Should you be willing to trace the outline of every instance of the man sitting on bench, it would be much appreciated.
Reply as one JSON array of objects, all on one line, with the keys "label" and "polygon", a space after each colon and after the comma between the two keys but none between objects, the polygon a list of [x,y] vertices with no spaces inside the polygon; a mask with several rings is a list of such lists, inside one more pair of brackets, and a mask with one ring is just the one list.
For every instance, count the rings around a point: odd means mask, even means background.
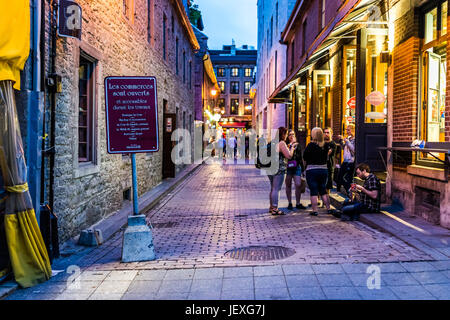
[{"label": "man sitting on bench", "polygon": [[342,212],[338,212],[334,215],[344,221],[348,221],[359,220],[359,215],[362,213],[375,213],[380,211],[380,207],[381,185],[379,179],[372,173],[370,173],[370,166],[364,163],[360,163],[356,169],[356,174],[360,179],[364,180],[363,186],[356,184],[352,184],[351,191],[351,201],[343,205]]}]

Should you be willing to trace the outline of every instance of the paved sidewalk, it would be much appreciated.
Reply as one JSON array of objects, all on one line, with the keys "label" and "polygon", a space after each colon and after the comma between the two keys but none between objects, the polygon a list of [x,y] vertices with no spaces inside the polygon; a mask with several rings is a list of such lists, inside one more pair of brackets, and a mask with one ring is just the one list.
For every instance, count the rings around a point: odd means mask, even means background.
[{"label": "paved sidewalk", "polygon": [[[450,299],[450,263],[448,259],[435,260],[425,248],[414,247],[392,235],[379,231],[361,222],[343,222],[323,212],[317,217],[310,216],[308,211],[297,210],[287,211],[285,216],[269,216],[268,211],[268,179],[251,165],[203,165],[197,172],[179,185],[148,213],[148,218],[154,227],[153,235],[157,260],[148,262],[120,263],[122,231],[99,247],[55,262],[52,269],[63,271],[44,284],[25,290],[18,290],[6,299],[238,299],[242,300],[261,299]],[[286,248],[295,254],[280,260],[255,261],[235,260],[226,254],[229,250],[253,246],[265,247],[269,245]],[[288,207],[284,188],[281,194],[280,208]],[[379,278],[380,289],[369,289],[367,283],[376,285]],[[310,200],[303,195],[303,204],[307,205]]]}]

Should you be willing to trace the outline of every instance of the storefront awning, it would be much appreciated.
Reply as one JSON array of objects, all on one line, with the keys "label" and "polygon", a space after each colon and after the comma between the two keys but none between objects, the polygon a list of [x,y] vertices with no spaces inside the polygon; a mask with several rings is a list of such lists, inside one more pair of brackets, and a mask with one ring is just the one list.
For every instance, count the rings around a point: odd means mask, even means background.
[{"label": "storefront awning", "polygon": [[[294,69],[276,89],[269,98],[269,103],[279,103],[285,93],[282,93],[290,88],[297,80],[301,76],[319,60],[328,54],[329,50],[341,39],[347,37],[352,37],[352,33],[358,29],[361,23],[368,23],[370,11],[369,9],[383,0],[361,0],[359,1],[348,1],[340,10],[333,21],[329,23],[325,30],[318,36],[310,47],[309,51]],[[287,29],[283,31],[283,38],[293,31]],[[373,21],[370,23],[385,23],[378,21]]]}]

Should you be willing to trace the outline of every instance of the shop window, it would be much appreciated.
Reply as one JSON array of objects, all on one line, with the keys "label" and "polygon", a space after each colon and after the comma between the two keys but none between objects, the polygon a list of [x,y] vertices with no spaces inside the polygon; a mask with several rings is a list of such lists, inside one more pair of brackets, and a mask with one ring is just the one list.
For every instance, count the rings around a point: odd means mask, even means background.
[{"label": "shop window", "polygon": [[79,73],[79,93],[78,124],[78,158],[79,162],[93,162],[95,159],[95,147],[94,126],[95,115],[94,108],[95,85],[94,76],[94,67],[95,65],[93,61],[83,56],[80,56]]},{"label": "shop window", "polygon": [[331,96],[330,92],[331,82],[331,76],[329,70],[315,70],[314,73],[313,85],[314,103],[313,114],[315,119],[312,119],[312,122],[315,126],[323,128],[326,127],[331,126]]},{"label": "shop window", "polygon": [[301,132],[303,132],[307,131],[307,114],[306,109],[307,111],[306,91],[307,93],[306,83],[296,86],[296,97],[297,101],[296,102],[298,110],[297,130]]},{"label": "shop window", "polygon": [[246,98],[244,100],[244,115],[252,115],[252,99]]},{"label": "shop window", "polygon": [[[421,71],[421,84],[420,125],[420,139],[429,142],[445,142],[445,110],[446,88],[447,62],[447,55],[446,51],[447,43],[447,1],[439,3],[435,8],[430,8],[424,14],[423,24],[424,38],[422,50]],[[433,156],[443,159],[443,154],[422,154],[418,154],[419,160],[428,160],[435,161]]]},{"label": "shop window", "polygon": [[386,123],[387,107],[387,103],[386,99],[387,95],[388,61],[385,57],[388,53],[388,39],[386,35],[382,34],[369,34],[367,37],[366,72],[366,88],[365,111],[365,123]]},{"label": "shop window", "polygon": [[347,126],[352,123],[355,124],[356,106],[356,46],[353,45],[343,46],[343,60],[342,64],[343,68],[343,96],[344,98],[342,102],[343,104],[342,111],[343,109],[342,126],[342,132],[345,132]]}]

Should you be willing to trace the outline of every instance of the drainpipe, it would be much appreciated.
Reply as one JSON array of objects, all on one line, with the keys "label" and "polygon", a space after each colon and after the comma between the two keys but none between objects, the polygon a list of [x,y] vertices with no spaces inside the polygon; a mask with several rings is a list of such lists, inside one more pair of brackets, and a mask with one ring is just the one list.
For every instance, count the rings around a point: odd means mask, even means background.
[{"label": "drainpipe", "polygon": [[39,143],[42,136],[42,120],[44,100],[42,89],[42,67],[43,65],[41,60],[43,56],[41,39],[42,40],[41,30],[42,26],[42,9],[43,1],[39,0],[32,0],[32,30],[31,47],[32,85],[29,99],[27,99],[27,112],[28,116],[27,123],[27,156],[28,177],[31,198],[36,212],[37,221],[40,221],[40,203],[42,188],[41,174],[42,156],[41,148]]},{"label": "drainpipe", "polygon": [[[47,151],[50,157],[49,164],[49,206],[54,213],[54,176],[55,154],[55,120],[56,98],[56,91],[54,88],[51,93],[50,108],[50,119],[50,140],[51,146]],[[56,75],[56,50],[57,28],[57,16],[58,4],[56,0],[52,0],[52,5],[51,9],[53,10],[51,22],[51,76]],[[56,86],[55,82],[53,85]]]}]

